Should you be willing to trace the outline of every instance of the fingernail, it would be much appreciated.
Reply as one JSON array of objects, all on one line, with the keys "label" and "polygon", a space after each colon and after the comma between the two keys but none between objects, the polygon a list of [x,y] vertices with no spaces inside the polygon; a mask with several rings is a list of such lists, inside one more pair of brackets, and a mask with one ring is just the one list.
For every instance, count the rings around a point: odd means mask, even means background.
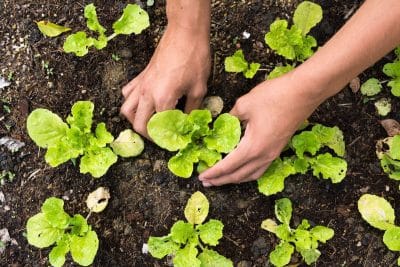
[{"label": "fingernail", "polygon": [[204,187],[211,187],[212,185],[213,184],[206,182],[204,182],[202,183]]}]

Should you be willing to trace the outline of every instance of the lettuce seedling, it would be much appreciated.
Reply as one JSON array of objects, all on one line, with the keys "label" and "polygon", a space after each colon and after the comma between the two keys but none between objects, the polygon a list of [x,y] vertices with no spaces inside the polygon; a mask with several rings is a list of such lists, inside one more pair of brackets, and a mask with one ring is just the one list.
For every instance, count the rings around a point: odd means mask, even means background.
[{"label": "lettuce seedling", "polygon": [[252,62],[251,64],[248,63],[244,57],[243,50],[240,49],[235,52],[232,56],[226,57],[224,63],[225,67],[225,71],[228,72],[238,73],[242,72],[245,77],[249,79],[253,78],[259,69],[261,65],[257,63]]},{"label": "lettuce seedling", "polygon": [[99,241],[96,233],[87,222],[87,221],[81,214],[75,214],[72,218],[63,210],[64,203],[62,199],[51,197],[44,202],[41,208],[41,212],[28,219],[27,226],[27,239],[29,244],[39,248],[45,248],[55,245],[52,249],[49,255],[49,261],[51,265],[57,267],[64,265],[66,253],[70,252],[73,260],[81,266],[87,266],[93,263],[95,257],[99,246]]},{"label": "lettuce seedling", "polygon": [[396,136],[386,138],[377,142],[376,148],[376,152],[377,156],[380,160],[380,163],[383,170],[392,179],[400,181],[400,135],[394,135]]},{"label": "lettuce seedling", "polygon": [[[372,226],[378,229],[385,231],[383,238],[384,244],[392,251],[400,251],[400,226],[395,226],[395,214],[394,210],[389,202],[383,198],[375,195],[365,194],[361,196],[358,202],[358,209],[362,216],[362,218]],[[400,258],[399,256],[397,263],[400,267]]]},{"label": "lettuce seedling", "polygon": [[[150,236],[148,242],[148,246],[150,254],[157,259],[161,259],[168,255],[173,255],[173,263],[175,267],[210,267],[214,266],[223,267],[233,267],[232,261],[221,255],[207,246],[217,246],[219,241],[223,236],[223,223],[218,220],[212,219],[204,223],[209,211],[209,203],[206,197],[202,193],[198,191],[191,196],[185,208],[184,213],[187,222],[180,220],[175,222],[167,236],[159,237]],[[198,247],[202,251],[199,255]]]},{"label": "lettuce seedling", "polygon": [[391,78],[391,79],[388,83],[388,85],[391,89],[391,93],[395,96],[400,97],[400,47],[396,48],[395,53],[397,57],[394,62],[385,64],[383,68],[383,70],[384,74],[385,74]]},{"label": "lettuce seedling", "polygon": [[240,140],[241,130],[239,120],[235,117],[226,113],[219,116],[213,123],[213,129],[210,129],[209,125],[212,121],[211,111],[207,110],[193,110],[190,114],[186,114],[179,110],[170,110],[157,113],[150,119],[147,126],[148,134],[157,145],[169,151],[177,151],[179,152],[168,161],[168,168],[176,175],[183,178],[188,178],[192,175],[194,163],[198,163],[197,170],[201,172],[212,166],[222,158],[221,153],[228,153],[233,150]]},{"label": "lettuce seedling", "polygon": [[280,243],[269,255],[270,262],[275,266],[284,266],[290,263],[291,257],[295,250],[300,254],[308,266],[316,262],[321,254],[321,253],[318,249],[318,242],[325,243],[334,236],[334,230],[328,227],[318,225],[310,229],[310,225],[307,219],[303,219],[300,225],[299,224],[295,230],[290,227],[290,222],[292,214],[292,204],[289,198],[285,198],[275,201],[275,214],[278,220],[281,224],[278,225],[274,219],[267,219],[262,222],[261,227],[263,229],[273,233],[280,239]]},{"label": "lettuce seedling", "polygon": [[[332,183],[339,183],[345,178],[347,169],[347,162],[343,159],[345,152],[345,145],[342,131],[337,127],[327,127],[317,123],[311,130],[302,132],[292,137],[288,147],[295,153],[295,155],[281,158],[280,157],[273,161],[266,171],[258,181],[258,188],[260,192],[268,196],[281,192],[284,188],[284,180],[291,175],[298,174],[304,174],[311,170],[314,176],[326,179],[331,179]],[[333,156],[330,152],[318,153],[324,146],[333,151],[339,157]]]},{"label": "lettuce seedling", "polygon": [[[86,20],[88,29],[98,34],[97,38],[87,36],[86,32],[82,31],[77,32],[68,36],[65,41],[63,47],[64,51],[68,53],[73,53],[77,56],[82,57],[88,53],[89,48],[94,47],[99,50],[105,48],[108,42],[120,34],[127,35],[134,33],[139,34],[150,25],[149,17],[146,11],[136,4],[128,4],[125,8],[122,15],[112,26],[114,31],[111,35],[107,36],[106,34],[106,30],[99,22],[94,4],[85,5],[84,14]],[[71,29],[46,21],[42,21],[37,23],[40,31],[47,36],[53,37],[70,30]]]}]

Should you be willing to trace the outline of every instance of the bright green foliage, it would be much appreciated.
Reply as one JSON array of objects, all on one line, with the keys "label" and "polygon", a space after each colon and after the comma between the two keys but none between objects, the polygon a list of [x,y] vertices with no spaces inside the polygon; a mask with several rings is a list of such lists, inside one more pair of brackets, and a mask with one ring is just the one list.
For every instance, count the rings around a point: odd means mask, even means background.
[{"label": "bright green foliage", "polygon": [[195,163],[199,163],[197,169],[200,172],[212,166],[222,158],[221,153],[228,153],[234,149],[240,139],[241,132],[239,120],[234,116],[227,114],[222,114],[214,121],[212,130],[209,126],[212,120],[211,112],[208,110],[193,110],[190,114],[186,114],[179,110],[170,110],[161,112],[152,116],[147,126],[148,133],[154,142],[161,147],[170,151],[178,151],[178,153],[169,160],[168,167],[175,175],[185,178],[189,178],[192,174]]},{"label": "bright green foliage", "polygon": [[278,54],[290,60],[303,61],[312,56],[314,52],[312,49],[318,45],[314,37],[308,35],[309,31],[321,21],[323,15],[322,8],[317,4],[307,1],[303,1],[297,8],[294,14],[293,20],[294,24],[289,28],[288,21],[280,19],[277,20],[270,25],[270,31],[265,36],[265,43]]},{"label": "bright green foliage", "polygon": [[377,142],[377,155],[380,160],[381,166],[385,173],[387,173],[391,179],[400,180],[400,135],[394,135],[396,136],[386,138]]},{"label": "bright green foliage", "polygon": [[369,97],[374,96],[381,92],[382,88],[382,85],[378,79],[374,78],[371,78],[369,79],[361,85],[361,89],[360,90],[362,94]]},{"label": "bright green foliage", "polygon": [[[97,38],[87,36],[86,32],[82,31],[77,32],[68,36],[65,41],[63,47],[64,51],[68,53],[73,53],[77,56],[81,57],[87,54],[90,48],[93,46],[97,49],[102,49],[106,47],[108,42],[119,34],[129,35],[133,33],[140,34],[142,31],[150,26],[149,17],[146,11],[136,4],[128,4],[125,8],[122,15],[118,20],[114,22],[113,27],[114,33],[109,36],[106,35],[106,30],[100,23],[97,16],[96,7],[92,4],[85,5],[84,14],[86,20],[88,29],[98,34]],[[48,21],[39,21],[37,24],[40,31],[47,36],[54,37],[71,30],[72,29],[55,24]]]},{"label": "bright green foliage", "polygon": [[71,30],[70,28],[58,25],[53,23],[49,21],[40,21],[36,23],[40,31],[46,36],[50,37],[54,37],[58,36],[63,33]]},{"label": "bright green foliage", "polygon": [[[372,226],[385,231],[383,238],[383,242],[390,250],[395,251],[400,251],[400,227],[395,225],[395,214],[394,210],[389,202],[383,198],[375,195],[365,194],[361,196],[358,202],[358,209],[361,214],[363,219],[368,222]],[[400,256],[397,262],[400,267]]]},{"label": "bright green foliage", "polygon": [[260,63],[254,63],[249,64],[244,57],[243,51],[241,49],[236,51],[233,55],[226,58],[224,63],[226,72],[232,72],[237,73],[241,72],[243,73],[245,77],[250,79],[254,77],[260,67]]},{"label": "bright green foliage", "polygon": [[[94,104],[89,101],[78,101],[72,107],[70,116],[66,119],[67,123],[63,122],[60,117],[48,110],[44,109],[36,109],[28,116],[27,123],[28,134],[39,147],[47,148],[45,159],[53,168],[69,160],[82,156],[80,160],[80,173],[88,173],[97,178],[102,176],[106,173],[110,166],[116,162],[118,157],[107,145],[113,142],[114,138],[110,132],[108,132],[104,123],[98,123],[93,134],[92,128]],[[136,148],[136,144],[128,144],[130,149],[135,152],[135,156],[142,149],[143,143],[138,143],[141,149]],[[122,149],[123,144],[115,145],[115,149],[119,154]]]},{"label": "bright green foliage", "polygon": [[290,227],[290,221],[292,214],[292,204],[289,198],[284,198],[276,201],[275,204],[275,214],[277,218],[282,224],[278,224],[272,219],[267,219],[262,222],[261,228],[273,233],[280,239],[280,243],[269,255],[270,262],[275,266],[284,266],[290,263],[291,257],[295,250],[301,254],[307,265],[310,265],[317,261],[321,254],[318,248],[318,242],[325,243],[335,235],[333,229],[323,226],[316,226],[310,229],[310,225],[307,219],[303,219],[300,225],[299,224],[295,230]]},{"label": "bright green foliage", "polygon": [[140,155],[144,149],[144,142],[142,138],[136,133],[129,129],[123,131],[119,134],[118,138],[113,141],[110,145],[114,152],[116,154],[122,157],[132,157]]},{"label": "bright green foliage", "polygon": [[289,72],[294,69],[294,66],[287,64],[289,65],[281,66],[277,66],[267,75],[266,79],[269,80],[280,77],[281,76]]},{"label": "bright green foliage", "polygon": [[[209,208],[209,203],[206,197],[200,192],[196,192],[189,199],[184,212],[187,222],[180,220],[176,222],[171,228],[170,232],[167,236],[159,237],[154,237],[150,236],[148,243],[149,251],[152,256],[156,258],[161,259],[168,255],[173,255],[173,263],[175,267],[185,267],[189,266],[208,267],[233,267],[232,261],[219,254],[208,247],[218,245],[219,241],[223,236],[223,223],[218,220],[212,219],[203,224],[208,214]],[[200,254],[198,248],[202,250]]]},{"label": "bright green foliage", "polygon": [[382,98],[378,100],[374,103],[377,113],[381,116],[387,116],[391,111],[392,107],[390,99],[386,98]]},{"label": "bright green foliage", "polygon": [[384,73],[391,78],[391,79],[388,84],[388,85],[391,89],[392,94],[395,96],[399,97],[400,95],[400,56],[396,61],[392,63],[388,63],[384,65],[383,70]]},{"label": "bright green foliage", "polygon": [[27,226],[27,235],[28,243],[39,248],[46,248],[55,245],[49,255],[50,264],[57,267],[62,266],[65,262],[65,256],[69,251],[74,261],[80,265],[85,266],[92,264],[97,252],[99,243],[97,235],[91,228],[84,217],[78,214],[71,217],[64,211],[64,204],[63,200],[53,197],[46,199],[42,206],[41,212],[28,219]]},{"label": "bright green foliage", "polygon": [[[345,154],[345,145],[342,131],[337,127],[327,127],[320,124],[315,124],[310,131],[304,131],[292,137],[289,146],[296,154],[290,157],[278,158],[272,162],[266,171],[258,181],[258,188],[260,192],[269,196],[281,192],[284,188],[284,182],[286,178],[297,173],[304,174],[311,170],[314,176],[326,179],[331,179],[332,183],[339,183],[345,178],[347,169],[347,163],[343,158]],[[317,154],[323,147],[328,147],[338,156],[333,156],[329,153]]]}]

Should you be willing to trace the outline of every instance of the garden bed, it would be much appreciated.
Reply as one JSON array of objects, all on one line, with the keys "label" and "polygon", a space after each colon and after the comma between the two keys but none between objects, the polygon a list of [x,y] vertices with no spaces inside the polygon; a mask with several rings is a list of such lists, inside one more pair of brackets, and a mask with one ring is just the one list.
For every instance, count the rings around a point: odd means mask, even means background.
[{"label": "garden bed", "polygon": [[[343,131],[346,143],[346,159],[349,165],[347,176],[342,183],[333,185],[328,180],[318,180],[310,174],[294,176],[286,180],[285,191],[269,198],[258,192],[256,183],[223,186],[218,188],[203,188],[195,175],[190,179],[176,178],[166,167],[171,154],[146,141],[144,153],[137,158],[120,159],[100,180],[81,174],[71,161],[54,169],[44,162],[44,153],[30,140],[26,130],[26,118],[34,108],[46,108],[66,118],[73,103],[79,100],[92,100],[95,104],[95,122],[106,122],[107,128],[115,135],[131,125],[118,114],[122,102],[121,87],[145,68],[166,26],[165,1],[156,1],[154,6],[148,7],[143,3],[150,16],[151,26],[140,35],[121,36],[112,40],[104,50],[91,52],[82,59],[62,51],[63,38],[46,38],[38,31],[35,21],[46,19],[75,28],[81,28],[86,24],[83,15],[84,1],[41,1],[5,0],[0,3],[0,76],[10,78],[11,85],[0,90],[0,137],[9,136],[26,144],[15,154],[0,146],[0,168],[14,173],[15,177],[0,187],[5,200],[0,202],[0,229],[7,228],[13,241],[0,256],[0,266],[48,266],[48,249],[41,250],[27,244],[25,236],[27,219],[40,211],[41,204],[50,196],[63,197],[68,214],[87,214],[85,202],[88,193],[100,186],[109,187],[111,195],[110,203],[104,212],[91,215],[89,221],[98,234],[100,241],[99,250],[93,266],[166,266],[167,260],[160,261],[142,253],[142,247],[149,237],[166,235],[174,222],[183,218],[183,210],[190,195],[198,190],[204,193],[211,203],[209,217],[221,220],[225,224],[224,235],[216,250],[241,266],[266,266],[269,253],[278,242],[274,235],[260,228],[261,221],[274,217],[274,201],[282,197],[289,197],[293,203],[294,224],[298,224],[305,217],[315,224],[327,225],[335,230],[334,238],[320,247],[322,254],[315,266],[394,266],[398,256],[386,248],[382,241],[382,231],[373,228],[363,221],[357,209],[357,201],[364,192],[386,197],[395,207],[400,203],[398,182],[389,179],[382,170],[375,154],[375,142],[386,136],[372,102],[364,103],[363,97],[347,88],[320,106],[311,117],[310,121],[338,127]],[[264,35],[275,18],[290,18],[299,1],[273,1],[247,0],[243,1],[213,1],[211,39],[213,67],[209,81],[208,95],[219,95],[225,102],[224,112],[228,112],[238,98],[263,80],[265,73],[260,72],[251,80],[224,71],[224,59],[240,47],[251,61],[259,62],[270,71],[282,59],[274,54],[264,43]],[[311,32],[320,46],[340,28],[359,6],[361,1],[331,1],[318,0],[324,11],[324,20]],[[126,5],[126,1],[95,1],[100,21],[108,30]],[[389,55],[359,77],[363,82],[371,76],[381,77],[382,65],[393,58]],[[386,90],[384,95],[393,99],[393,108],[389,118],[399,119],[399,102]],[[301,263],[301,257],[293,257],[292,264]],[[250,38],[243,40],[243,31],[250,32]],[[73,261],[67,261],[69,267]]]}]

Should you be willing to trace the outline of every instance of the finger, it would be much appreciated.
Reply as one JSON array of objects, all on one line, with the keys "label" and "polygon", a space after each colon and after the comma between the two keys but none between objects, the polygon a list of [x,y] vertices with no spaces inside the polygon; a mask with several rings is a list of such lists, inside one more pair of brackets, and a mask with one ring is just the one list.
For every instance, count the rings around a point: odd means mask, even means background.
[{"label": "finger", "polygon": [[167,110],[174,109],[178,102],[177,97],[170,95],[171,96],[163,97],[155,97],[155,111],[158,112],[164,111]]},{"label": "finger", "polygon": [[142,99],[139,104],[136,113],[133,124],[133,126],[136,132],[149,139],[150,139],[148,135],[147,134],[147,123],[151,117],[155,110],[154,108],[154,104],[150,100],[146,99]]},{"label": "finger", "polygon": [[251,160],[253,156],[249,156],[249,150],[248,137],[245,136],[239,144],[238,147],[229,154],[221,161],[219,162],[211,168],[207,170],[200,174],[199,178],[201,181],[204,180],[218,179],[219,178],[235,171]]},{"label": "finger", "polygon": [[250,181],[253,181],[261,177],[265,170],[267,166],[263,163],[258,161],[259,162],[250,162],[244,165],[240,168],[233,172],[219,177],[220,178],[207,180],[202,181],[204,187],[211,186],[219,186],[233,183],[237,184]]},{"label": "finger", "polygon": [[138,84],[140,80],[140,76],[142,75],[140,75],[133,79],[127,84],[122,88],[122,94],[125,99],[129,96]]},{"label": "finger", "polygon": [[197,109],[200,107],[204,97],[207,91],[206,86],[207,85],[201,84],[200,84],[195,87],[187,94],[187,99],[185,105],[185,112],[188,113],[195,109]]},{"label": "finger", "polygon": [[128,119],[129,122],[133,125],[135,118],[135,114],[138,107],[139,100],[140,94],[140,90],[135,90],[130,94],[121,107],[120,112],[124,117]]}]

